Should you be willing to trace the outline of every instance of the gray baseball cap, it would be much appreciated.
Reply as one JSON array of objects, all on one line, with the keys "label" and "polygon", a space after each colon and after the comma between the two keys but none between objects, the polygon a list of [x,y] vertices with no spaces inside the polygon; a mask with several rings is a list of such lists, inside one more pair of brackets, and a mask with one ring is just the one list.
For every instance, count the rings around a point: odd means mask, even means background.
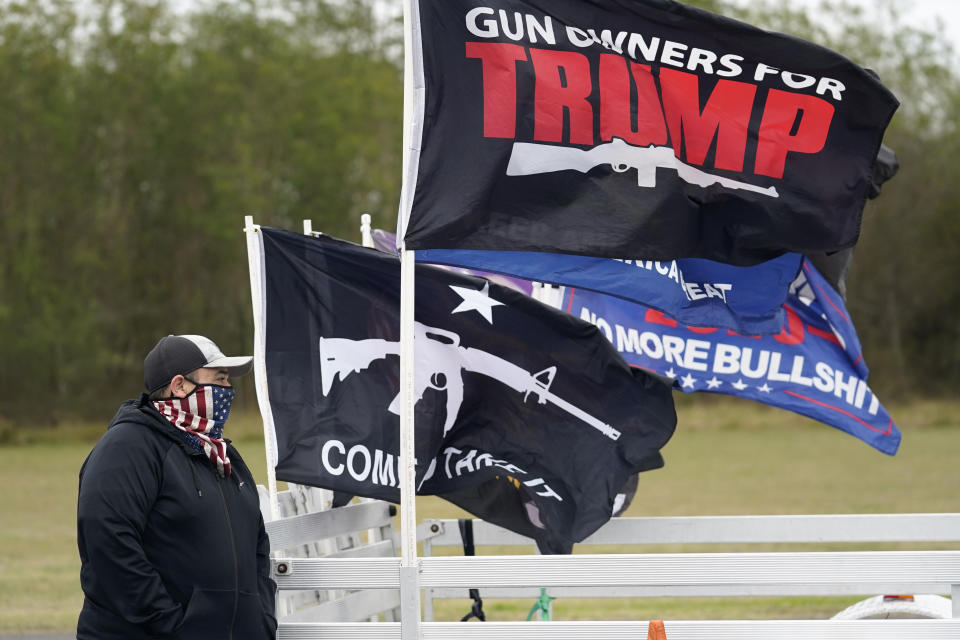
[{"label": "gray baseball cap", "polygon": [[147,355],[144,360],[144,384],[148,394],[165,386],[177,375],[185,375],[199,368],[226,368],[232,378],[248,374],[252,367],[252,356],[226,356],[213,341],[203,336],[195,335],[169,335],[160,339],[156,345]]}]

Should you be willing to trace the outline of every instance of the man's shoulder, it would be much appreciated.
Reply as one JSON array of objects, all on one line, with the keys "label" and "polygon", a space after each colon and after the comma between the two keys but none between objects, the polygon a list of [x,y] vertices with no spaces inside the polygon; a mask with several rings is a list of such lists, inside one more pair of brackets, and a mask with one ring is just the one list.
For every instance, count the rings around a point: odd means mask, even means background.
[{"label": "man's shoulder", "polygon": [[112,424],[100,439],[101,443],[107,442],[133,440],[139,441],[149,436],[151,429],[142,423],[130,421],[121,421]]},{"label": "man's shoulder", "polygon": [[93,447],[80,469],[81,481],[92,474],[99,476],[105,473],[114,473],[125,468],[144,470],[155,467],[163,457],[165,446],[161,440],[151,434],[154,430],[143,424],[130,421],[113,422],[110,427]]},{"label": "man's shoulder", "polygon": [[138,452],[145,453],[155,451],[162,445],[161,440],[154,435],[152,429],[143,424],[135,422],[122,422],[113,423],[91,450],[91,456],[98,455],[105,455],[109,456],[120,453],[129,459]]}]

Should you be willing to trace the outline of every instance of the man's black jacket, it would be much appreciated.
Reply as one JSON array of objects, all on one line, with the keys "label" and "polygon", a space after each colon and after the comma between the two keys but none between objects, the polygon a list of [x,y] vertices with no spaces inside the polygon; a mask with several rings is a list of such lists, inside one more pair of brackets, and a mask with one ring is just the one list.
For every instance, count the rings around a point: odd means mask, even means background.
[{"label": "man's black jacket", "polygon": [[182,433],[160,415],[145,396],[123,403],[107,431],[81,467],[78,506],[78,543],[81,562],[81,584],[85,597],[77,628],[77,640],[132,640],[156,638],[227,640],[264,640],[275,637],[275,584],[270,577],[269,544],[260,513],[257,489],[250,472],[233,446],[227,446],[233,474],[222,479],[208,459],[188,445]]}]

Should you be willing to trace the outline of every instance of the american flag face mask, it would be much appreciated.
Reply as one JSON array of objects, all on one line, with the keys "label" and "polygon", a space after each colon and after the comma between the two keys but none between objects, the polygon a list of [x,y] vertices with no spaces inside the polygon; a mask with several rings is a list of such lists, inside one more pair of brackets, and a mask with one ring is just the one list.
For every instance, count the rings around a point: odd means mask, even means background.
[{"label": "american flag face mask", "polygon": [[223,427],[228,417],[236,391],[231,387],[208,384],[197,384],[194,390],[184,398],[171,398],[153,401],[155,408],[176,427],[185,433],[187,441],[192,447],[206,456],[223,478],[230,475],[230,463],[227,453],[226,443],[222,439]]}]

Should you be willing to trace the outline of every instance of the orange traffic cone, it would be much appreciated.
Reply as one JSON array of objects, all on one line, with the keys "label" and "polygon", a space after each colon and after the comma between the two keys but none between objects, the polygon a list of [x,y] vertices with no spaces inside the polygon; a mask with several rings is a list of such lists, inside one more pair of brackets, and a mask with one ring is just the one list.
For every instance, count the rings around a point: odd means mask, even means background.
[{"label": "orange traffic cone", "polygon": [[653,620],[649,621],[647,640],[667,640],[664,624],[663,620]]}]

